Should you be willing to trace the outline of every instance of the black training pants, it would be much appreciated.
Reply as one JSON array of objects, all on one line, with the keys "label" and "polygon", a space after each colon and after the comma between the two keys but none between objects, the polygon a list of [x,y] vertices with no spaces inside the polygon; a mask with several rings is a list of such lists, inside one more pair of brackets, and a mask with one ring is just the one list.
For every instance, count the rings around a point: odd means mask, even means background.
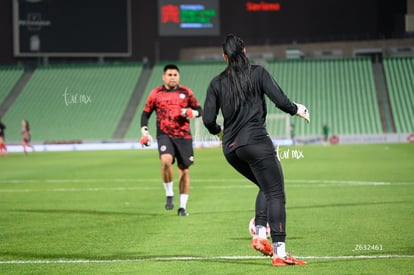
[{"label": "black training pants", "polygon": [[256,212],[255,221],[256,225],[261,225],[266,226],[266,222],[270,224],[272,241],[275,242],[285,242],[286,234],[285,228],[286,222],[285,196],[284,187],[284,179],[282,169],[271,140],[269,138],[256,144],[246,145],[238,148],[230,152],[225,154],[227,161],[240,173],[248,179],[256,184],[260,189],[257,195],[256,202]]}]

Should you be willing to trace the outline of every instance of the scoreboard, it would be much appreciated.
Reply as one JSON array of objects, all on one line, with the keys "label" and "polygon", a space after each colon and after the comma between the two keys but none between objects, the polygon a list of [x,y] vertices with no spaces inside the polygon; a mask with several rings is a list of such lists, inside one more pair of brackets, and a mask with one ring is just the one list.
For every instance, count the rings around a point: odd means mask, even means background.
[{"label": "scoreboard", "polygon": [[218,0],[158,0],[158,18],[159,36],[215,36],[220,35],[220,21]]},{"label": "scoreboard", "polygon": [[51,1],[33,0],[13,0],[13,23],[14,45],[14,55],[26,57],[45,56],[61,57],[72,56],[109,56],[114,57],[131,56],[131,27],[130,0],[55,0]]}]

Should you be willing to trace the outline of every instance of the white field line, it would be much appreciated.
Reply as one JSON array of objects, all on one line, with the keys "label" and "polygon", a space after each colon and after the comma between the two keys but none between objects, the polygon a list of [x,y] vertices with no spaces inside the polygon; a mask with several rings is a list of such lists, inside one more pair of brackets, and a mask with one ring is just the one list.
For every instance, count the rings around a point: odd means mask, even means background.
[{"label": "white field line", "polygon": [[[414,182],[386,182],[364,181],[350,181],[328,180],[285,180],[285,186],[290,188],[317,187],[326,187],[339,186],[343,187],[356,186],[373,186],[396,185],[409,185],[414,184]],[[82,183],[156,183],[161,181],[157,178],[147,179],[124,179],[120,178],[118,179],[38,179],[34,180],[22,179],[0,179],[0,184],[29,184],[44,183],[59,184]],[[65,188],[45,188],[5,189],[0,189],[0,193],[18,193],[41,192],[87,192],[110,191],[128,191],[151,190],[157,190],[161,188],[160,186],[138,186],[116,187],[93,187],[77,188],[73,187]],[[236,188],[256,188],[256,186],[243,179],[192,179],[192,183],[209,183],[213,182],[220,183],[240,183]],[[192,185],[191,189],[231,189],[235,188],[235,185],[217,185],[213,186],[203,185]]]},{"label": "white field line", "polygon": [[[17,184],[40,183],[89,183],[112,182],[118,183],[127,182],[161,182],[160,178],[138,179],[140,178],[124,178],[106,179],[101,178],[97,179],[32,179],[34,180],[26,179],[0,179],[0,184]],[[294,183],[317,184],[327,184],[350,185],[379,185],[402,184],[413,184],[414,182],[393,182],[371,181],[342,180],[320,180],[298,179],[285,179],[285,184]],[[205,179],[195,178],[190,180],[193,182],[222,182],[249,183],[249,181],[243,178],[219,179]]]},{"label": "white field line", "polygon": [[[0,179],[0,184],[17,184],[40,183],[90,183],[113,182],[117,183],[128,182],[161,182],[161,178],[138,179],[140,178],[124,178],[106,179],[101,178],[97,179],[32,179],[34,180],[26,179]],[[414,182],[392,182],[370,181],[339,180],[317,180],[295,179],[285,179],[285,184],[294,183],[319,184],[329,184],[352,185],[379,185],[402,184],[413,184]],[[193,182],[225,182],[246,183],[250,182],[243,178],[219,179],[204,179],[196,178],[190,180]]]},{"label": "white field line", "polygon": [[[262,256],[219,256],[203,257],[199,257],[159,257],[147,258],[125,259],[104,259],[100,260],[98,259],[94,260],[84,259],[67,259],[45,260],[0,260],[0,264],[10,264],[14,265],[25,264],[75,264],[82,263],[86,264],[91,263],[114,263],[137,262],[162,261],[200,261],[223,260],[251,260],[270,259]],[[379,259],[402,258],[414,258],[414,255],[405,255],[392,254],[388,255],[366,255],[344,256],[297,256],[298,258],[303,259],[313,259],[317,260],[334,259],[344,260],[353,259]]]}]

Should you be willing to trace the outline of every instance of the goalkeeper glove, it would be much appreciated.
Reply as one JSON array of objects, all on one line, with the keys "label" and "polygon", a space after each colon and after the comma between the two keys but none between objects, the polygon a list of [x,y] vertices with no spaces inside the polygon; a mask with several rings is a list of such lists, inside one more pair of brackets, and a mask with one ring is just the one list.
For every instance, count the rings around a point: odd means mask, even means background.
[{"label": "goalkeeper glove", "polygon": [[199,112],[196,110],[194,110],[190,108],[185,108],[181,109],[181,115],[189,119],[194,119],[192,118],[197,117],[199,116]]},{"label": "goalkeeper glove", "polygon": [[141,129],[141,132],[142,136],[140,140],[141,145],[146,146],[150,146],[153,139],[149,133],[148,128],[147,126],[143,126]]},{"label": "goalkeeper glove", "polygon": [[308,109],[302,104],[300,104],[296,103],[297,107],[297,111],[296,115],[304,119],[309,123],[310,121],[310,117]]}]

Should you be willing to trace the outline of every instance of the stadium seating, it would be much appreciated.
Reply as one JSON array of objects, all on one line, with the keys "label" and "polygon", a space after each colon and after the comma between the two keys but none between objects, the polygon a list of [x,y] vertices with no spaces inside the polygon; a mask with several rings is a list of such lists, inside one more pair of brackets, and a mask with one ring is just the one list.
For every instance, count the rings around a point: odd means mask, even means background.
[{"label": "stadium seating", "polygon": [[[116,64],[50,65],[37,68],[32,77],[2,119],[7,126],[8,142],[16,143],[20,141],[20,121],[25,118],[31,123],[33,142],[94,141],[110,140],[116,130],[143,69],[141,63],[120,63]],[[308,124],[298,118],[289,118],[294,127],[296,136],[321,136],[324,122],[330,125],[332,134],[375,134],[382,133],[382,129],[371,61],[367,57],[346,59],[268,61],[265,66],[279,84],[288,97],[297,102],[303,103],[310,109],[312,123]],[[414,57],[384,58],[384,66],[390,101],[397,133],[412,132],[414,127],[411,115],[414,103],[414,80]],[[174,62],[179,66],[181,74],[181,84],[191,88],[202,106],[208,85],[212,78],[225,69],[225,62]],[[129,128],[124,137],[125,140],[138,140],[140,136],[140,116],[149,93],[152,89],[162,84],[162,70],[167,62],[159,62],[153,68]],[[289,130],[289,120],[280,120],[282,113],[268,99],[268,130],[273,137],[286,137]],[[0,105],[23,73],[23,67],[0,67]],[[200,118],[190,124],[196,139],[207,139],[212,138],[203,126]],[[155,138],[155,113],[148,124],[151,133]]]},{"label": "stadium seating", "polygon": [[8,140],[15,142],[20,140],[20,123],[22,119],[27,119],[31,126],[33,142],[57,142],[79,140],[103,140],[111,138],[117,126],[142,70],[142,64],[132,64],[94,65],[52,65],[38,68],[17,99],[5,115],[4,120],[8,127]]},{"label": "stadium seating", "polygon": [[[307,61],[276,61],[267,63],[267,67],[287,95],[293,100],[305,104],[309,109],[311,116],[311,123],[307,126],[303,121],[291,120],[295,125],[296,136],[313,135],[321,135],[323,123],[327,122],[330,126],[333,134],[372,134],[381,133],[382,131],[370,59],[358,59],[311,60]],[[270,105],[269,112],[276,109]]]},{"label": "stadium seating", "polygon": [[384,58],[384,68],[386,77],[391,108],[397,133],[412,133],[414,130],[414,118],[413,120],[414,109],[414,57],[406,57],[402,58]]},{"label": "stadium seating", "polygon": [[16,66],[2,66],[4,67],[0,67],[0,105],[6,98],[19,79],[22,75],[24,71],[22,67]]}]

